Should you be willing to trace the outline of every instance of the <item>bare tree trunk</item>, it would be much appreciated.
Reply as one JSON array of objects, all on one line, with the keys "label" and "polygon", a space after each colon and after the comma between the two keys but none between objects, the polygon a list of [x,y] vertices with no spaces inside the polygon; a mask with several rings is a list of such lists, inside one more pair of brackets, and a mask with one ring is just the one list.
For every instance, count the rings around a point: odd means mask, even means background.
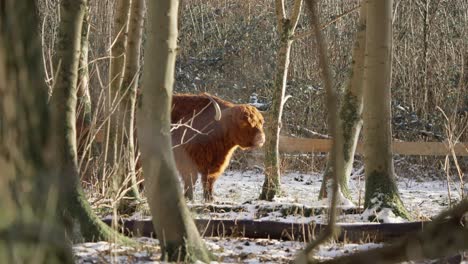
[{"label": "bare tree trunk", "polygon": [[[338,93],[333,85],[332,76],[329,63],[327,48],[328,47],[326,39],[322,34],[321,30],[317,4],[317,0],[306,0],[310,19],[312,23],[316,39],[317,49],[317,53],[322,77],[326,91],[326,104],[328,112],[327,119],[329,127],[329,133],[332,138],[332,145],[329,163],[332,168],[339,168],[343,167],[342,160],[336,158],[340,155],[335,154],[343,151],[343,139],[338,133]],[[331,186],[330,201],[330,210],[328,222],[326,229],[313,241],[308,244],[304,250],[297,255],[295,262],[299,264],[308,263],[310,255],[318,246],[337,235],[339,230],[336,227],[337,204],[339,191],[338,174],[332,171],[330,177]]]},{"label": "bare tree trunk", "polygon": [[[89,7],[88,4],[85,8],[81,36],[81,47],[78,72],[77,101],[77,113],[76,128],[78,137],[77,138],[77,150],[79,159],[85,160],[85,156],[89,156],[90,152],[85,151],[86,146],[91,143],[89,140],[89,132],[92,120],[92,110],[90,93],[89,88],[89,69],[88,65],[89,45],[89,32],[90,28],[89,19]],[[85,179],[89,179],[90,171],[82,171]]]},{"label": "bare tree trunk", "polygon": [[87,202],[80,183],[77,160],[76,135],[75,125],[76,117],[76,100],[78,68],[80,52],[81,34],[84,12],[87,1],[67,0],[61,0],[61,20],[58,31],[57,55],[54,90],[51,99],[51,106],[53,115],[54,149],[57,153],[57,161],[64,185],[61,191],[67,194],[67,199],[60,201],[63,212],[71,224],[69,235],[76,241],[111,240],[123,242],[130,242],[106,225],[95,215]]},{"label": "bare tree trunk", "polygon": [[[364,66],[364,61],[366,37],[366,22],[367,10],[365,0],[361,1],[359,21],[357,25],[358,29],[353,49],[351,71],[349,81],[345,89],[339,113],[339,117],[337,125],[337,134],[343,139],[343,150],[337,153],[336,158],[341,160],[343,166],[335,169],[339,180],[340,190],[344,197],[349,199],[350,195],[348,185],[349,179],[353,166],[354,156],[359,136],[362,126],[363,97],[362,91]],[[330,157],[325,170],[321,187],[319,194],[319,199],[328,197],[330,188],[327,188],[330,179],[334,169],[331,165],[330,161],[333,157]]]},{"label": "bare tree trunk", "polygon": [[275,80],[273,90],[271,110],[269,112],[269,121],[265,127],[265,133],[266,141],[264,147],[264,156],[265,178],[260,199],[265,200],[272,200],[276,194],[280,192],[279,146],[279,139],[286,86],[287,76],[290,59],[290,53],[293,41],[294,32],[298,22],[302,6],[302,0],[295,0],[291,18],[287,20],[285,12],[284,0],[276,0],[275,5],[278,27],[278,33],[280,37],[280,47],[278,51]]},{"label": "bare tree trunk", "polygon": [[123,136],[124,142],[122,142],[126,161],[128,166],[128,172],[131,178],[132,189],[132,196],[140,201],[140,197],[137,182],[135,169],[136,165],[135,161],[136,157],[135,148],[135,138],[134,134],[135,126],[135,106],[136,102],[138,81],[140,72],[140,50],[142,42],[144,16],[145,12],[145,0],[132,0],[130,14],[128,29],[128,33],[126,53],[125,72],[122,84],[122,89],[124,96],[121,104],[118,109],[118,115],[121,119],[117,121],[123,126]]},{"label": "bare tree trunk", "polygon": [[391,126],[391,111],[390,105],[391,101],[390,88],[391,84],[392,38],[392,0],[368,0],[366,47],[363,96],[364,96],[364,147],[366,186],[365,195],[365,207],[374,212],[379,212],[384,209],[390,209],[395,215],[408,219],[409,215],[404,207],[399,195],[395,179],[391,146],[392,135]]},{"label": "bare tree trunk", "polygon": [[137,120],[139,145],[141,150],[147,196],[153,218],[153,222],[162,250],[162,259],[168,261],[193,262],[197,260],[209,262],[212,258],[205,246],[192,219],[183,197],[172,151],[170,131],[170,116],[177,45],[177,22],[178,0],[166,0],[164,1],[149,1],[148,15],[149,21],[147,49],[143,79],[142,102],[138,106],[138,116]]},{"label": "bare tree trunk", "polygon": [[423,45],[422,64],[423,62],[422,87],[424,92],[422,110],[422,116],[426,119],[428,116],[428,112],[431,108],[435,107],[433,104],[433,96],[430,90],[428,82],[429,52],[430,25],[430,11],[429,9],[431,0],[424,0],[420,1],[416,1],[420,8],[422,14],[423,20]]},{"label": "bare tree trunk", "polygon": [[39,22],[35,1],[26,1],[4,0],[0,5],[0,199],[0,263],[73,263],[71,248],[65,237],[65,227],[63,219],[57,214],[59,201],[67,194],[60,192],[61,187],[60,178],[57,172],[54,153],[49,150],[53,144],[50,127],[50,112],[47,104],[48,94],[41,57],[41,46],[37,26]]},{"label": "bare tree trunk", "polygon": [[[109,92],[107,98],[107,114],[111,116],[108,126],[108,138],[106,155],[107,154],[106,160],[111,169],[115,170],[121,153],[120,154],[121,149],[118,142],[121,137],[121,129],[119,111],[113,114],[111,110],[120,105],[116,105],[123,94],[121,89],[124,76],[124,69],[126,57],[126,41],[127,33],[128,17],[130,6],[130,0],[117,0],[116,3],[115,19],[112,32],[111,57],[109,66],[110,70],[109,77]],[[113,175],[113,185],[114,190],[118,190],[119,186],[123,181],[121,175]]]}]

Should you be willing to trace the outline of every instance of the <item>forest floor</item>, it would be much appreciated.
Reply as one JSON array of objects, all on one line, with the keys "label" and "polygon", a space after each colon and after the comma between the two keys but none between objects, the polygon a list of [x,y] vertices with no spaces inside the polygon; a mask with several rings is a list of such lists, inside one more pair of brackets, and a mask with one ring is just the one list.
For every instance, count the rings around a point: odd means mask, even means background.
[{"label": "forest floor", "polygon": [[[226,171],[215,184],[215,201],[212,205],[223,210],[202,210],[207,207],[202,203],[202,191],[198,182],[194,201],[189,203],[195,218],[216,219],[234,219],[263,220],[299,223],[306,223],[312,221],[325,224],[327,220],[327,214],[307,215],[287,208],[322,208],[328,205],[326,201],[318,200],[318,193],[321,183],[321,173],[301,173],[295,172],[285,173],[282,177],[282,193],[273,202],[259,201],[258,197],[263,183],[263,172],[254,170],[244,171]],[[440,177],[426,176],[419,168],[408,171],[407,175],[397,177],[397,181],[402,198],[414,221],[428,220],[458,200],[460,196],[460,183],[454,180],[447,184],[447,180]],[[215,255],[220,263],[287,263],[294,259],[296,253],[304,247],[305,242],[284,241],[269,239],[257,239],[226,237],[219,238],[205,238],[208,247]],[[141,243],[141,247],[135,248],[123,247],[109,242],[87,243],[74,245],[74,251],[77,263],[157,263],[160,256],[158,240],[146,238],[137,238]],[[363,243],[357,244],[332,242],[322,246],[316,254],[319,259],[330,258],[359,250],[378,247],[382,244],[372,243]],[[352,200],[357,206],[362,205],[364,193],[364,183],[363,169],[358,169],[352,174],[350,185]],[[362,214],[354,214],[339,215],[338,222],[344,224],[369,223]],[[149,219],[147,213],[139,212],[129,218],[138,220]],[[390,217],[384,218],[399,222],[404,220]]]}]

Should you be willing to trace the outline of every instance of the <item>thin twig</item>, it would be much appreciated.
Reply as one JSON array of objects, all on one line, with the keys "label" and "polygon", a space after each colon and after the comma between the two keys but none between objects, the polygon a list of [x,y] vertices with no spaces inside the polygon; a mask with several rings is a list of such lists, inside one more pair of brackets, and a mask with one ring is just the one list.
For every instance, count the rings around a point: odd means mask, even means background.
[{"label": "thin twig", "polygon": [[[360,5],[357,6],[339,15],[334,19],[324,24],[319,26],[320,30],[323,30],[329,26],[333,24],[345,16],[346,16],[354,12],[360,8]],[[309,31],[297,33],[295,35],[293,38],[293,40],[297,40],[314,34],[315,30],[311,30]]]}]

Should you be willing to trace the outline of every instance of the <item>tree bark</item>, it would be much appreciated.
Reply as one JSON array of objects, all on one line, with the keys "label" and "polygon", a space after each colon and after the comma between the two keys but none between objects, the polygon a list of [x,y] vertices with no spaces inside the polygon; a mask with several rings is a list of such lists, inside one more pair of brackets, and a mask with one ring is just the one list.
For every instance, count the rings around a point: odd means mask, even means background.
[{"label": "tree bark", "polygon": [[396,216],[409,219],[409,215],[404,207],[399,195],[395,179],[391,146],[392,135],[391,130],[391,100],[390,89],[391,85],[392,39],[392,0],[368,0],[367,5],[368,10],[367,17],[366,50],[363,93],[364,101],[364,153],[366,184],[364,207],[377,213],[386,208],[390,209]]},{"label": "tree bark", "polygon": [[90,28],[89,21],[89,5],[86,5],[84,13],[81,37],[81,47],[79,63],[78,76],[77,99],[77,118],[76,122],[77,138],[77,150],[79,159],[79,167],[83,174],[85,179],[89,179],[90,172],[86,169],[86,164],[83,169],[83,162],[91,153],[87,149],[88,144],[92,144],[89,139],[89,131],[91,127],[92,117],[92,110],[90,93],[89,88],[89,69],[88,65],[89,45],[89,32]]},{"label": "tree bark", "polygon": [[281,121],[284,103],[284,98],[285,94],[288,69],[290,61],[290,53],[293,41],[294,32],[297,25],[302,7],[302,0],[295,0],[291,18],[287,20],[285,12],[284,0],[276,0],[275,7],[277,20],[278,32],[280,36],[280,47],[278,51],[275,80],[274,83],[271,108],[268,119],[269,121],[265,127],[265,133],[266,141],[264,147],[264,157],[265,179],[259,199],[271,201],[280,191],[279,145],[279,138],[281,127]]},{"label": "tree bark", "polygon": [[0,4],[0,197],[0,263],[73,263],[71,248],[65,237],[65,223],[58,213],[58,202],[67,194],[59,192],[61,188],[60,178],[57,172],[54,153],[50,150],[54,143],[50,133],[50,112],[47,104],[48,96],[48,89],[45,83],[44,71],[41,59],[41,46],[38,31],[35,26],[39,24],[35,1],[26,1],[4,0]]},{"label": "tree bark", "polygon": [[132,189],[131,187],[132,196],[138,200],[140,199],[135,170],[136,168],[135,138],[134,134],[135,128],[135,107],[137,95],[137,89],[140,70],[140,49],[142,42],[144,16],[145,12],[145,0],[132,0],[129,20],[125,67],[122,85],[122,90],[124,94],[122,102],[117,111],[120,118],[118,121],[123,127],[123,137],[124,141],[122,147],[125,151],[125,160],[127,164],[128,172],[131,178]]},{"label": "tree bark", "polygon": [[[116,3],[115,19],[112,31],[111,56],[109,67],[109,92],[107,98],[107,114],[111,116],[108,126],[108,130],[107,155],[106,159],[107,163],[111,169],[115,170],[121,153],[120,143],[119,141],[122,137],[121,131],[122,127],[119,121],[121,119],[119,110],[112,114],[112,109],[120,107],[120,100],[123,95],[121,88],[125,72],[124,71],[126,56],[126,44],[128,20],[130,5],[131,0],[117,0]],[[114,190],[118,190],[123,180],[121,175],[113,176],[113,186]],[[122,170],[116,174],[123,173]]]},{"label": "tree bark", "polygon": [[183,197],[172,151],[170,132],[170,122],[171,101],[174,79],[174,73],[177,45],[177,20],[178,0],[166,0],[164,1],[149,1],[148,16],[150,18],[149,23],[147,49],[143,79],[142,101],[138,106],[138,116],[137,120],[139,145],[141,149],[142,162],[144,171],[145,187],[156,233],[159,238],[162,252],[162,259],[168,261],[194,262],[198,260],[208,262],[213,258],[205,246],[192,219]]},{"label": "tree bark", "polygon": [[[336,169],[341,192],[345,198],[351,199],[348,185],[349,179],[353,166],[355,152],[362,125],[363,95],[362,93],[364,65],[365,46],[366,40],[366,22],[367,10],[365,0],[361,1],[360,14],[358,25],[358,29],[352,55],[353,60],[351,66],[350,78],[344,92],[339,112],[339,117],[337,125],[337,134],[342,138],[343,144],[343,150],[336,155],[336,159],[340,159],[343,166]],[[319,195],[319,199],[325,198],[329,196],[327,185],[334,170],[330,162],[332,156],[327,162]]]},{"label": "tree bark", "polygon": [[75,241],[83,241],[106,240],[130,243],[130,240],[123,237],[107,226],[95,215],[87,202],[80,183],[77,159],[76,136],[75,124],[76,118],[76,100],[78,68],[80,52],[81,34],[84,12],[87,1],[67,0],[61,0],[60,12],[62,16],[58,31],[57,54],[55,64],[56,68],[54,89],[50,102],[53,114],[54,151],[56,151],[60,174],[64,183],[61,191],[66,194],[68,198],[59,202],[64,215],[71,224],[68,235]]}]

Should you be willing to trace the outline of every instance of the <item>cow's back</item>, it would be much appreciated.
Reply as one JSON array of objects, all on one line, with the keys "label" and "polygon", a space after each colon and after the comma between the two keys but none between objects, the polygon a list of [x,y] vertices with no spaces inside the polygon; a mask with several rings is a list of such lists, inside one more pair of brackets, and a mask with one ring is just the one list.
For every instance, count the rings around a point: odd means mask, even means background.
[{"label": "cow's back", "polygon": [[[233,106],[233,104],[211,95],[205,93],[197,95],[187,94],[177,94],[173,95],[171,115],[171,123],[176,126],[172,132],[172,136],[173,146],[187,141],[195,136],[200,137],[196,135],[198,132],[209,133],[212,131],[215,124],[214,118],[216,114],[216,111],[209,97],[216,101],[222,111],[225,109]],[[184,126],[178,127],[176,125],[185,124]],[[194,129],[187,128],[189,126]]]}]

